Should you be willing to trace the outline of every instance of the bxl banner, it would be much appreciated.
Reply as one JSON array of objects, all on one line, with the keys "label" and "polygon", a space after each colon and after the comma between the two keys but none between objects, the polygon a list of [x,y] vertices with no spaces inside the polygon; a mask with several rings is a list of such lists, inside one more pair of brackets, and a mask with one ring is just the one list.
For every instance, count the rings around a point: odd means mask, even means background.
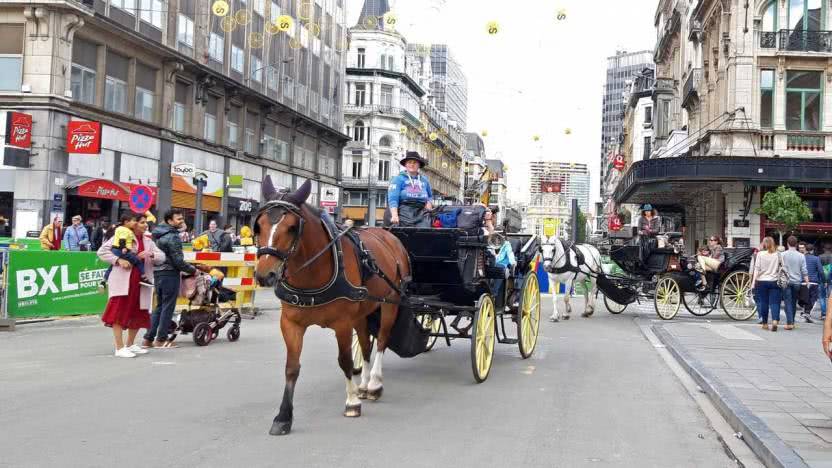
[{"label": "bxl banner", "polygon": [[7,275],[8,313],[10,317],[32,317],[89,314],[101,314],[106,307],[107,297],[106,291],[98,288],[108,264],[100,261],[93,252],[30,251],[10,251]]}]

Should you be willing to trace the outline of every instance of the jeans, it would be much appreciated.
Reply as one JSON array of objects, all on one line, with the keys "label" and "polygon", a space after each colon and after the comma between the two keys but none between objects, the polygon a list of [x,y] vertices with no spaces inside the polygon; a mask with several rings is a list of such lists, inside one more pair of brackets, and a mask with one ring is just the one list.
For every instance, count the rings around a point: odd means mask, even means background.
[{"label": "jeans", "polygon": [[818,287],[819,291],[819,296],[818,297],[820,305],[821,313],[822,318],[826,316],[827,310],[827,298],[828,288],[826,283],[821,282]]},{"label": "jeans", "polygon": [[759,299],[758,306],[758,310],[763,324],[768,324],[769,312],[773,321],[780,321],[780,306],[782,291],[778,286],[776,281],[757,281],[757,296]]},{"label": "jeans", "polygon": [[803,311],[803,315],[810,316],[815,304],[819,298],[819,291],[821,286],[819,285],[810,284],[808,287],[809,289],[809,303],[804,304]]},{"label": "jeans", "polygon": [[154,282],[157,295],[157,306],[151,317],[151,325],[144,337],[145,340],[152,341],[166,341],[168,336],[170,323],[172,319],[175,308],[180,286],[180,280],[179,273],[171,274],[164,274],[160,272],[157,275]]},{"label": "jeans", "polygon": [[794,324],[794,319],[796,311],[798,297],[801,285],[800,283],[792,283],[790,282],[784,290],[784,300],[787,324],[790,325]]}]

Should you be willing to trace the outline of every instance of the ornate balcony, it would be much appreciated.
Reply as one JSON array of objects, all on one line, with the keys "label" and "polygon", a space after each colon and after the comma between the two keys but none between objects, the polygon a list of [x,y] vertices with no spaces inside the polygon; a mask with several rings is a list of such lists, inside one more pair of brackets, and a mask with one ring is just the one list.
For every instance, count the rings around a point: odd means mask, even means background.
[{"label": "ornate balcony", "polygon": [[764,31],[760,33],[760,48],[767,49],[773,49],[777,48],[777,41],[778,33],[771,31]]},{"label": "ornate balcony", "polygon": [[805,133],[791,133],[787,134],[787,150],[791,151],[812,152],[820,152],[825,151],[825,137],[823,134]]},{"label": "ornate balcony", "polygon": [[779,31],[779,50],[784,51],[823,52],[832,53],[832,31],[817,31],[795,30],[788,30],[784,29]]},{"label": "ornate balcony", "polygon": [[690,69],[684,85],[683,94],[682,107],[687,108],[691,101],[695,96],[698,100],[698,89],[702,81],[702,69],[700,68]]}]

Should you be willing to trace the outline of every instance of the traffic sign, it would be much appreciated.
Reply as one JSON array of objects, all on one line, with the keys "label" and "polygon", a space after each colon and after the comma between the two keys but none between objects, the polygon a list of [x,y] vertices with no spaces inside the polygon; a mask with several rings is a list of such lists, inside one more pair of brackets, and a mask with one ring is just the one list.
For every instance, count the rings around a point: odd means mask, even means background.
[{"label": "traffic sign", "polygon": [[139,185],[134,187],[131,191],[128,199],[129,207],[133,212],[141,214],[145,213],[152,207],[154,200],[152,190],[146,186]]}]

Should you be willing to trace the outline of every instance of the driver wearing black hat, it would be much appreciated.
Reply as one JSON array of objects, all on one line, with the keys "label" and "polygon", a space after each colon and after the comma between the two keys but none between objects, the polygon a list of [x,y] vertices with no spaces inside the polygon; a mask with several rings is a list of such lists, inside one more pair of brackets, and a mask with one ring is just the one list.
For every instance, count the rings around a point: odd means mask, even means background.
[{"label": "driver wearing black hat", "polygon": [[428,163],[416,152],[408,151],[400,163],[405,168],[391,180],[388,191],[388,203],[391,224],[398,224],[411,227],[431,227],[426,211],[432,209],[432,189],[426,176],[420,174],[420,170]]}]

